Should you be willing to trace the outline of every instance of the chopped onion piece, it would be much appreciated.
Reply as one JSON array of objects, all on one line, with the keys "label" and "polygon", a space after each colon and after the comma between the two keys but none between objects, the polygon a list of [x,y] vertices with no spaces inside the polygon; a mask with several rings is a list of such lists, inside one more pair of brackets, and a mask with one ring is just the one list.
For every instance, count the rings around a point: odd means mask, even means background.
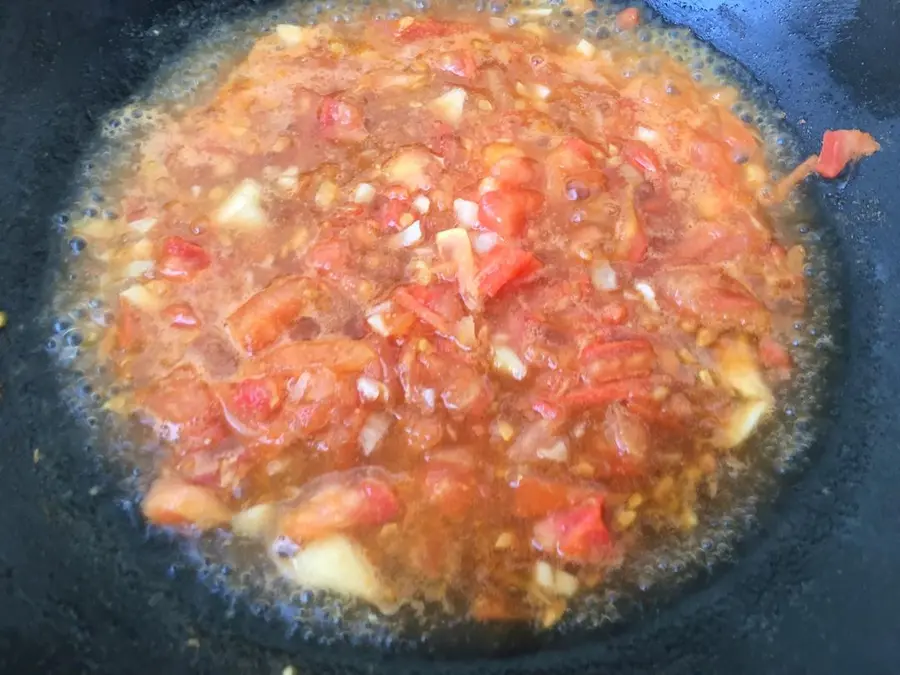
[{"label": "chopped onion piece", "polygon": [[471,228],[476,226],[478,222],[478,214],[479,208],[477,203],[468,200],[460,199],[455,199],[453,203],[457,222],[465,228]]},{"label": "chopped onion piece", "polygon": [[772,407],[771,401],[760,400],[737,402],[726,424],[717,434],[715,439],[718,446],[724,449],[734,448],[744,442],[751,436]]},{"label": "chopped onion piece", "polygon": [[552,93],[550,88],[544,85],[540,84],[535,84],[533,87],[533,91],[536,97],[542,100],[546,100]]},{"label": "chopped onion piece", "polygon": [[376,413],[369,415],[359,435],[359,441],[364,455],[368,457],[377,449],[389,431],[393,418],[385,413]]},{"label": "chopped onion piece", "polygon": [[299,185],[299,168],[296,166],[291,166],[280,173],[276,180],[276,183],[278,187],[285,191],[291,191],[296,190]]},{"label": "chopped onion piece", "polygon": [[367,204],[372,202],[375,196],[376,192],[375,188],[371,184],[365,183],[361,183],[355,189],[353,197],[353,201],[358,204]]},{"label": "chopped onion piece", "polygon": [[539,561],[535,564],[534,571],[534,582],[541,588],[548,591],[555,592],[554,575],[554,571],[550,564],[545,561]]},{"label": "chopped onion piece", "polygon": [[515,88],[518,94],[527,98],[544,101],[552,94],[551,89],[545,85],[538,83],[528,86],[518,81]]},{"label": "chopped onion piece", "polygon": [[142,234],[146,234],[150,230],[156,225],[158,218],[148,217],[129,222],[128,224],[130,228]]},{"label": "chopped onion piece", "polygon": [[467,99],[467,93],[465,89],[459,87],[455,87],[433,100],[429,106],[434,113],[446,122],[456,127],[462,119],[465,103]]},{"label": "chopped onion piece", "polygon": [[369,402],[377,400],[381,397],[385,386],[380,382],[368,377],[360,377],[357,381],[357,390],[361,398],[365,401]]},{"label": "chopped onion piece", "polygon": [[568,447],[564,439],[557,439],[551,446],[544,448],[538,449],[536,454],[538,458],[561,463],[568,461]]},{"label": "chopped onion piece", "polygon": [[234,515],[231,522],[231,530],[238,536],[257,539],[264,539],[269,537],[274,527],[277,514],[274,504],[269,503],[263,503],[248,508]]},{"label": "chopped onion piece", "polygon": [[566,597],[573,597],[578,590],[579,586],[578,579],[573,575],[563,570],[555,570],[554,583],[556,592],[561,596]]},{"label": "chopped onion piece", "polygon": [[477,342],[474,319],[472,316],[466,316],[458,321],[456,328],[455,337],[458,344],[466,349],[471,349],[475,347]]},{"label": "chopped onion piece", "polygon": [[390,300],[377,305],[370,310],[367,316],[366,320],[370,327],[377,333],[383,337],[391,336],[384,318],[384,314],[391,311],[393,306]]},{"label": "chopped onion piece", "polygon": [[428,197],[424,195],[418,195],[413,201],[413,205],[416,210],[421,214],[426,214],[429,212],[431,203]]},{"label": "chopped onion piece", "polygon": [[285,45],[290,46],[295,46],[301,44],[303,37],[303,28],[299,26],[290,24],[278,24],[276,27],[276,34]]},{"label": "chopped onion piece", "polygon": [[289,400],[293,402],[300,401],[305,398],[307,390],[312,379],[310,372],[303,372],[299,377],[290,381],[288,385],[288,392]]},{"label": "chopped onion piece", "polygon": [[483,255],[494,249],[497,244],[500,236],[494,232],[484,232],[478,234],[474,237],[473,246],[474,249],[478,254]]},{"label": "chopped onion piece", "polygon": [[338,188],[336,184],[329,180],[325,180],[320,185],[315,195],[314,200],[317,207],[324,210],[330,207],[336,199],[338,194]]},{"label": "chopped onion piece", "polygon": [[155,294],[148,289],[146,285],[136,284],[121,292],[120,296],[126,300],[129,304],[138,309],[146,311],[153,311],[157,309],[161,306],[161,299]]},{"label": "chopped onion piece", "polygon": [[721,379],[743,397],[747,399],[763,401],[771,403],[774,399],[772,392],[766,384],[761,373],[754,354],[747,342],[742,340],[723,340],[716,354],[718,365],[718,371]]},{"label": "chopped onion piece", "polygon": [[494,345],[492,349],[493,363],[493,367],[497,370],[519,381],[524,380],[528,371],[526,366],[513,349],[505,345]]},{"label": "chopped onion piece", "polygon": [[427,388],[422,391],[422,397],[429,409],[434,409],[436,404],[436,391],[432,388]]},{"label": "chopped onion piece", "polygon": [[247,179],[240,183],[226,200],[220,206],[214,214],[214,219],[219,225],[241,229],[254,229],[266,225],[267,219],[261,205],[262,190],[260,185],[253,180]]},{"label": "chopped onion piece", "polygon": [[591,271],[591,280],[593,285],[597,290],[604,291],[613,291],[618,289],[618,278],[615,271],[606,260],[601,260],[594,265]]},{"label": "chopped onion piece", "polygon": [[635,282],[634,287],[641,295],[645,303],[649,307],[653,310],[659,312],[660,308],[657,302],[655,292],[648,282],[642,281]]},{"label": "chopped onion piece", "polygon": [[407,248],[415,245],[421,242],[423,238],[420,221],[416,220],[408,227],[399,233],[393,236],[391,242],[394,247],[403,248]]},{"label": "chopped onion piece", "polygon": [[361,547],[346,536],[334,535],[310,543],[286,560],[275,553],[272,557],[285,576],[301,587],[326,590],[364,599],[383,609],[392,602],[391,593],[383,584],[376,570]]},{"label": "chopped onion piece", "polygon": [[412,190],[426,191],[431,188],[431,180],[427,172],[430,166],[436,162],[436,157],[426,150],[419,148],[405,149],[386,163],[384,171],[390,181],[399,183]]},{"label": "chopped onion piece", "polygon": [[659,136],[658,132],[643,126],[638,126],[634,135],[635,139],[639,140],[649,145],[654,145],[659,140]]},{"label": "chopped onion piece", "polygon": [[137,260],[130,263],[125,267],[124,276],[128,278],[134,278],[144,276],[153,270],[155,266],[154,260]]},{"label": "chopped onion piece", "polygon": [[595,46],[590,42],[584,39],[582,39],[576,46],[576,51],[587,58],[593,58],[597,51]]},{"label": "chopped onion piece", "polygon": [[446,260],[455,263],[460,295],[463,301],[470,310],[477,308],[479,304],[475,264],[471,244],[467,231],[461,228],[453,228],[440,232],[436,236],[436,243],[441,256]]}]

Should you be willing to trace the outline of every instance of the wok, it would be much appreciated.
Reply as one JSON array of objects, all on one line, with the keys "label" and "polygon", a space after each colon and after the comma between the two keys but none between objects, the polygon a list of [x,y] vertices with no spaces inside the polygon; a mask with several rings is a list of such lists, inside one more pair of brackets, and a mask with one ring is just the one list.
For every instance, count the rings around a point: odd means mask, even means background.
[{"label": "wok", "polygon": [[722,564],[670,598],[647,600],[623,624],[562,638],[538,637],[527,631],[461,631],[439,647],[384,652],[340,640],[323,648],[266,616],[209,591],[188,567],[173,568],[174,546],[158,538],[147,539],[134,514],[118,505],[115,473],[92,457],[87,436],[61,401],[57,375],[43,347],[51,329],[45,308],[51,292],[60,222],[53,220],[103,113],[123,102],[166,57],[227,13],[267,3],[232,0],[35,0],[0,5],[0,306],[10,317],[0,342],[0,673],[280,673],[290,663],[301,673],[436,672],[799,673],[896,672],[900,654],[896,631],[900,609],[900,520],[897,394],[900,390],[900,294],[893,289],[900,271],[900,192],[896,175],[900,159],[900,5],[890,0],[658,0],[654,6],[667,20],[684,24],[745,65],[786,113],[805,150],[812,152],[825,128],[858,127],[874,133],[884,147],[847,181],[814,188],[823,210],[826,245],[833,248],[842,305],[828,404],[805,468],[785,478],[780,496],[741,545],[732,563]]}]

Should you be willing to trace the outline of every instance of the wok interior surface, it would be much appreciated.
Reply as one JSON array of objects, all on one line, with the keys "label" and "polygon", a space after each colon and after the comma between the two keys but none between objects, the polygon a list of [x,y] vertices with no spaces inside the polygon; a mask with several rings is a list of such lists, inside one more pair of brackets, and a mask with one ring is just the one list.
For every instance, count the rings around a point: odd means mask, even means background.
[{"label": "wok interior surface", "polygon": [[0,672],[160,672],[275,673],[292,663],[303,673],[417,670],[565,672],[612,669],[633,672],[886,672],[900,651],[893,641],[894,609],[900,594],[891,574],[898,523],[895,492],[897,419],[892,401],[899,373],[895,356],[900,308],[892,287],[899,236],[890,227],[900,208],[895,191],[900,84],[890,66],[900,54],[891,32],[900,11],[886,0],[859,7],[843,0],[807,6],[796,3],[657,3],[663,17],[686,25],[744,64],[766,85],[812,152],[824,128],[860,127],[877,136],[884,148],[848,182],[827,186],[820,196],[842,265],[843,333],[829,416],[807,470],[789,478],[780,499],[742,546],[733,565],[721,567],[661,604],[648,601],[646,612],[603,632],[551,640],[517,628],[452,632],[419,653],[390,655],[341,643],[328,649],[304,644],[302,634],[287,634],[284,625],[210,593],[191,569],[174,567],[173,547],[161,539],[147,540],[137,516],[116,504],[118,478],[85,450],[89,438],[60,401],[58,377],[42,347],[51,329],[45,309],[53,288],[48,270],[57,266],[54,212],[62,207],[86,146],[105,112],[120,105],[162,62],[223,16],[260,7],[267,3],[86,0],[71,4],[47,0],[0,9],[0,88],[5,98],[0,117],[0,307],[10,319],[0,335],[0,442],[5,454],[0,462]]}]

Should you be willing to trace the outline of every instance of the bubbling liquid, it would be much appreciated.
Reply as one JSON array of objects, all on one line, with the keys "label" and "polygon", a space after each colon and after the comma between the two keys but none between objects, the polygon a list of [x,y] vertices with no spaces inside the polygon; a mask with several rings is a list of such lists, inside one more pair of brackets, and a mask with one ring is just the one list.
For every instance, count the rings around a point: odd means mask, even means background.
[{"label": "bubbling liquid", "polygon": [[[98,283],[105,261],[94,258],[81,230],[97,219],[119,222],[122,216],[115,211],[118,184],[136,171],[136,149],[143,138],[179,113],[207,97],[258,38],[282,22],[303,25],[353,21],[360,13],[382,19],[429,12],[427,0],[410,3],[373,3],[363,8],[341,3],[290,3],[276,10],[224,24],[197,38],[187,52],[165,66],[133,101],[110,114],[101,126],[96,147],[85,162],[70,209],[57,219],[69,267],[55,297],[53,331],[45,346],[64,370],[64,392],[74,411],[98,436],[93,446],[103,449],[111,462],[132,470],[122,488],[129,495],[141,494],[151,473],[155,437],[109,408],[119,393],[114,379],[99,362],[94,349],[112,318]],[[806,319],[794,325],[791,352],[795,365],[794,378],[775,395],[782,407],[747,447],[728,459],[716,493],[701,501],[698,526],[689,532],[660,532],[629,554],[623,566],[597,590],[579,595],[555,630],[564,632],[617,620],[632,601],[640,601],[651,588],[671,588],[698,571],[731,557],[736,541],[756,523],[758,505],[774,499],[780,475],[802,464],[815,437],[815,422],[821,412],[830,355],[836,351],[835,320],[838,308],[831,271],[836,267],[811,205],[798,197],[782,209],[776,224],[785,243],[802,243],[807,253],[808,306]],[[735,86],[742,93],[733,110],[759,130],[776,177],[798,162],[797,149],[781,114],[766,102],[764,89],[750,81],[735,64],[694,37],[687,29],[667,25],[647,10],[637,31],[620,32],[615,29],[616,6],[601,3],[586,12],[559,2],[476,2],[476,9],[518,31],[536,24],[562,34],[578,35],[598,45],[624,40],[642,57],[626,65],[624,75],[652,67],[654,55],[660,50],[688,67],[696,81],[715,87]],[[435,616],[445,623],[449,619],[421,604],[390,618],[341,598],[291,588],[276,572],[259,549],[227,534],[183,542],[187,559],[210,588],[249,603],[256,613],[284,621],[307,638],[322,640],[347,633],[360,641],[392,646],[411,624],[418,637],[428,633]]]}]

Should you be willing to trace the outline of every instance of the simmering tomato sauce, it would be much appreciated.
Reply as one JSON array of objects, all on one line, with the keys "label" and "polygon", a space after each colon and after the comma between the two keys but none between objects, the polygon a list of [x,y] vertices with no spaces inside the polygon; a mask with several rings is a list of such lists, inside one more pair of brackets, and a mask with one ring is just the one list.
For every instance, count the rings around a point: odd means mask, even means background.
[{"label": "simmering tomato sauce", "polygon": [[[155,470],[141,507],[149,523],[195,533],[223,529],[260,542],[279,571],[299,584],[354,596],[386,609],[417,599],[464,598],[463,611],[481,620],[539,617],[552,624],[579,590],[597,587],[651,531],[694,529],[700,497],[714,497],[721,463],[753,436],[775,407],[774,388],[794,375],[787,330],[805,312],[804,249],[779,238],[772,206],[811,171],[835,175],[848,161],[878,149],[868,135],[832,137],[827,149],[784,182],[773,185],[759,131],[733,114],[734,89],[704,85],[663,52],[639,55],[633,43],[602,44],[467,12],[436,9],[427,14],[304,27],[282,24],[260,39],[205,100],[173,110],[137,147],[135,169],[116,181],[118,221],[89,223],[80,232],[101,267],[97,286],[112,312],[94,350],[120,387],[108,409],[140,418],[154,439]],[[629,8],[614,19],[619,31],[637,30],[641,13]]]}]

